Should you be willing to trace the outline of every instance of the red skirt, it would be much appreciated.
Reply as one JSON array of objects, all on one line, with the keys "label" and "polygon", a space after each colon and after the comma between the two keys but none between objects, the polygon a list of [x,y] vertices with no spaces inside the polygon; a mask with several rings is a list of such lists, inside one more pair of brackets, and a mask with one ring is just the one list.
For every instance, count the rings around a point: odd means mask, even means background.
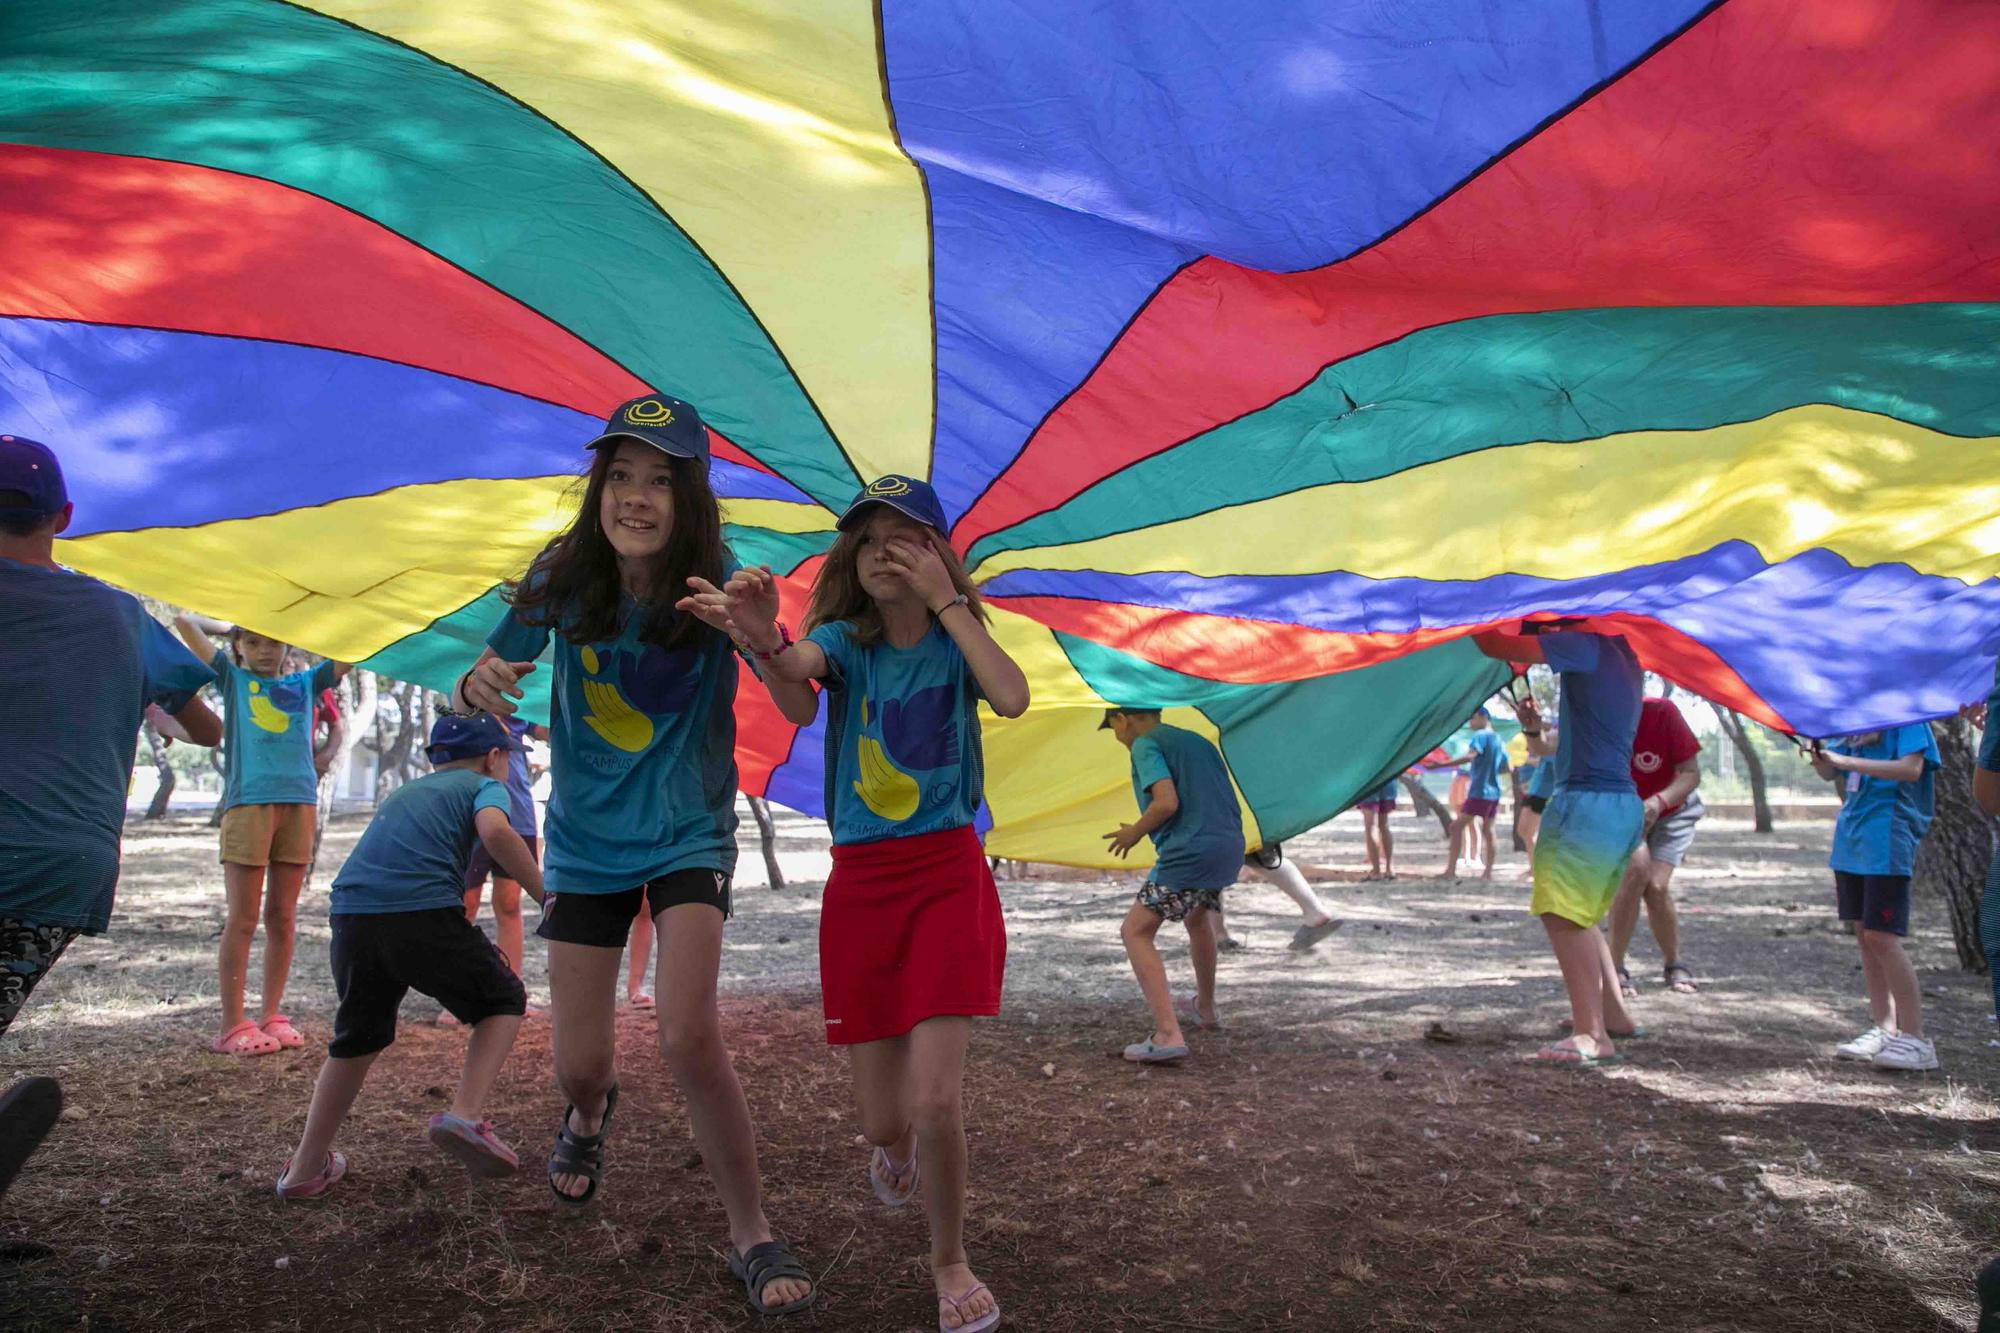
[{"label": "red skirt", "polygon": [[927,1018],[942,1016],[990,1016],[998,1014],[1007,942],[997,891],[977,833],[970,827],[832,848],[833,868],[824,891],[819,933],[820,968],[827,1039],[833,1045],[855,1044],[902,1035]]}]

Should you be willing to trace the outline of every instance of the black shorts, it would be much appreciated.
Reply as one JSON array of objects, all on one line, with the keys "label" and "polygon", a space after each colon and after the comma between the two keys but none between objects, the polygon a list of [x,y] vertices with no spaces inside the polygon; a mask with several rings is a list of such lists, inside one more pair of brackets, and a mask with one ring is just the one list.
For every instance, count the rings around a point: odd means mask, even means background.
[{"label": "black shorts", "polygon": [[[500,874],[482,840],[475,840],[463,884],[465,890],[470,891],[485,885],[490,877]],[[521,835],[531,855],[539,859],[539,837],[531,835]]]},{"label": "black shorts", "polygon": [[1864,875],[1835,870],[1835,878],[1839,920],[1853,922],[1866,929],[1907,937],[1911,899],[1911,878],[1907,876]]},{"label": "black shorts", "polygon": [[731,914],[730,877],[710,868],[689,868],[664,875],[632,889],[603,893],[549,894],[536,935],[547,940],[616,949],[624,948],[643,899],[650,917],[656,918],[669,908],[687,904],[705,904],[718,909],[726,920]]},{"label": "black shorts", "polygon": [[1543,813],[1546,809],[1549,798],[1545,796],[1527,795],[1522,798],[1524,803],[1529,810],[1538,814]]},{"label": "black shorts", "polygon": [[527,1006],[524,986],[482,930],[468,922],[460,906],[401,912],[332,915],[330,961],[339,1001],[329,1055],[341,1058],[364,1056],[383,1050],[394,1042],[397,1011],[411,989],[434,999],[468,1027],[495,1015],[523,1015]]}]

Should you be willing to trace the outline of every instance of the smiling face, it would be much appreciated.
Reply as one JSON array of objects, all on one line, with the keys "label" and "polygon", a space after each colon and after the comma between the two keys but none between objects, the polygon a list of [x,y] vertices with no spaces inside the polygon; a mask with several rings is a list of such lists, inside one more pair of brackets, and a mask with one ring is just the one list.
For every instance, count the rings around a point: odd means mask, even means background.
[{"label": "smiling face", "polygon": [[618,442],[606,470],[599,506],[599,518],[603,533],[621,563],[650,560],[666,548],[673,531],[673,489],[671,460],[663,452],[639,441],[629,439]]},{"label": "smiling face", "polygon": [[246,630],[239,630],[236,636],[235,644],[239,659],[245,667],[254,673],[265,676],[275,676],[282,671],[288,650],[286,643]]},{"label": "smiling face", "polygon": [[875,602],[894,602],[913,595],[907,581],[894,571],[887,558],[890,542],[901,542],[919,549],[928,544],[930,529],[887,505],[877,504],[859,529],[856,545],[856,573],[863,589]]}]

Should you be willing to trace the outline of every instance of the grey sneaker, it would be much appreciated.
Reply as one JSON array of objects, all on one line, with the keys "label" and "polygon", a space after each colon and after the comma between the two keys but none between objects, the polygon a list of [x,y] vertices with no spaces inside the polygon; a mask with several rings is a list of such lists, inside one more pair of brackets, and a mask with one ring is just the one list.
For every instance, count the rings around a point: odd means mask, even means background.
[{"label": "grey sneaker", "polygon": [[1905,1034],[1898,1034],[1887,1041],[1873,1059],[1873,1064],[1879,1068],[1901,1071],[1920,1072],[1937,1070],[1939,1066],[1934,1043],[1930,1040]]},{"label": "grey sneaker", "polygon": [[1872,1026],[1867,1030],[1852,1040],[1837,1046],[1836,1059],[1866,1062],[1873,1061],[1895,1035],[1880,1026]]}]

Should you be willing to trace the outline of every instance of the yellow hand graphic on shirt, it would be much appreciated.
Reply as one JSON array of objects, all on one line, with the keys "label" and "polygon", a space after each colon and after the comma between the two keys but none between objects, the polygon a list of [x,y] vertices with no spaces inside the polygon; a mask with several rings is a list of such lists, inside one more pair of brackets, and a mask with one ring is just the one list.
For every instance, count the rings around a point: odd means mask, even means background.
[{"label": "yellow hand graphic on shirt", "polygon": [[291,715],[273,705],[263,693],[259,682],[251,681],[248,685],[248,710],[251,719],[256,726],[268,732],[282,734],[289,730],[292,720]]},{"label": "yellow hand graphic on shirt", "polygon": [[581,683],[587,711],[583,721],[606,742],[619,749],[634,753],[644,750],[654,738],[654,725],[650,718],[634,709],[611,683],[586,679]]},{"label": "yellow hand graphic on shirt", "polygon": [[[878,740],[864,735],[856,742],[860,778],[852,784],[854,790],[871,811],[884,818],[900,822],[915,813],[920,799],[920,790],[914,779],[894,766]],[[868,724],[868,701],[865,694],[861,700],[860,718],[863,728]]]}]

